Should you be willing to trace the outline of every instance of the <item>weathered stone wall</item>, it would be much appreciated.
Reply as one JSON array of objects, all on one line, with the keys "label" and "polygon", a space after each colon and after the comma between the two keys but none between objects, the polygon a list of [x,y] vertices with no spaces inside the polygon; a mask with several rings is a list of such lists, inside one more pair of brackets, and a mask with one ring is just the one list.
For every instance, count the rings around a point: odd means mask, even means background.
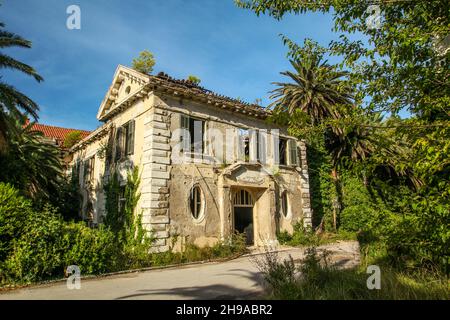
[{"label": "weathered stone wall", "polygon": [[[303,221],[306,227],[311,225],[311,218],[308,169],[306,158],[306,148],[304,142],[297,141],[301,163],[298,167],[282,166],[272,173],[261,171],[263,179],[261,183],[249,180],[245,175],[257,169],[252,165],[242,162],[235,145],[230,158],[226,159],[226,163],[212,164],[201,163],[181,164],[173,163],[171,157],[176,144],[180,143],[178,134],[174,134],[180,126],[180,118],[183,114],[206,121],[208,129],[213,129],[222,134],[225,140],[227,130],[231,130],[236,135],[239,128],[264,130],[268,130],[266,155],[269,166],[274,164],[274,137],[269,130],[278,129],[280,136],[291,139],[286,131],[259,119],[208,105],[149,92],[131,104],[107,122],[118,127],[133,119],[135,120],[135,142],[134,153],[125,160],[121,174],[123,179],[126,175],[126,163],[139,166],[141,174],[141,196],[137,210],[143,214],[143,225],[156,238],[154,251],[167,251],[173,238],[179,239],[177,246],[190,241],[200,245],[211,245],[218,240],[226,238],[232,232],[233,207],[232,203],[234,192],[242,187],[251,192],[256,201],[254,208],[255,244],[264,245],[268,241],[276,241],[276,232],[285,230],[291,233],[296,222]],[[104,201],[102,178],[106,170],[104,160],[97,157],[95,169],[95,192],[94,196],[96,217],[103,215]],[[192,217],[189,204],[189,195],[194,185],[200,185],[204,198],[203,216],[197,220]],[[87,144],[74,153],[74,158],[83,160],[97,153],[105,141],[106,136]],[[227,154],[225,146],[220,150],[212,139],[207,138],[208,159]],[[118,96],[126,96],[127,81],[131,81],[130,91],[138,90],[139,86],[127,78],[118,90]],[[281,211],[281,194],[287,192],[289,209],[285,216]],[[237,168],[247,168],[248,172],[239,177],[242,172],[227,172],[233,165]],[[254,160],[252,153],[249,160]]]}]

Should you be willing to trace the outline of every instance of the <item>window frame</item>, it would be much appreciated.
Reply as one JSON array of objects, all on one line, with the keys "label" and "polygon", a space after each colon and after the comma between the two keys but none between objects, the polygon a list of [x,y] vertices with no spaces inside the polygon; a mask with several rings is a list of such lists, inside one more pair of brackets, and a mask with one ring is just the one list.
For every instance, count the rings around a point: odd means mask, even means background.
[{"label": "window frame", "polygon": [[84,160],[84,166],[83,179],[85,184],[89,184],[93,183],[95,170],[95,155],[92,155],[92,156]]},{"label": "window frame", "polygon": [[135,130],[135,120],[130,120],[124,125],[125,129],[125,133],[124,131],[125,137],[125,145],[124,149],[126,156],[133,155],[134,153]]},{"label": "window frame", "polygon": [[124,211],[126,202],[126,187],[125,185],[121,185],[120,187],[119,185],[118,198],[118,213],[121,214],[121,215],[125,213]]},{"label": "window frame", "polygon": [[[288,139],[281,137],[279,137],[278,140],[278,158],[279,165],[285,166],[288,165],[288,156],[287,152],[288,148],[287,143],[288,145]],[[284,149],[283,147],[284,145]]]},{"label": "window frame", "polygon": [[290,209],[290,203],[287,190],[286,190],[281,193],[281,209],[282,215],[285,219],[289,219],[291,214]]},{"label": "window frame", "polygon": [[129,156],[134,154],[135,140],[135,120],[133,119],[120,126],[117,129],[115,139],[115,162],[120,161]]},{"label": "window frame", "polygon": [[[180,116],[180,128],[182,129],[180,135],[180,141],[182,144],[180,151],[183,154],[189,154],[191,158],[195,158],[197,155],[201,155],[201,159],[206,153],[207,146],[206,144],[207,140],[205,136],[206,134],[206,121],[202,119],[197,118],[182,114]],[[202,129],[201,137],[201,141],[194,141],[197,137],[195,135],[195,122],[201,122],[201,131]],[[201,144],[201,153],[196,152],[198,148],[197,149],[197,144],[200,142]],[[189,141],[185,141],[185,133],[187,129]]]},{"label": "window frame", "polygon": [[196,184],[191,187],[191,188],[189,192],[188,200],[189,204],[188,206],[190,215],[193,220],[197,223],[201,222],[204,218],[205,206],[205,198],[204,193],[200,185]]}]

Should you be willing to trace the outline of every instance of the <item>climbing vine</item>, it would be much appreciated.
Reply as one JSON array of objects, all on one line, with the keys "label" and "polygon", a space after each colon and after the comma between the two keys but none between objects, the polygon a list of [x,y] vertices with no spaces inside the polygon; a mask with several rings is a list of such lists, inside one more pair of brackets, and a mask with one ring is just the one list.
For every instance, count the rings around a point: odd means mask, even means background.
[{"label": "climbing vine", "polygon": [[118,241],[125,245],[133,246],[145,243],[148,244],[149,240],[147,234],[142,225],[142,213],[135,214],[136,207],[141,195],[139,191],[140,179],[139,170],[137,166],[127,173],[127,181],[125,186],[121,186],[117,172],[113,172],[109,180],[104,187],[106,201],[105,206],[106,216],[104,222],[115,234]]}]

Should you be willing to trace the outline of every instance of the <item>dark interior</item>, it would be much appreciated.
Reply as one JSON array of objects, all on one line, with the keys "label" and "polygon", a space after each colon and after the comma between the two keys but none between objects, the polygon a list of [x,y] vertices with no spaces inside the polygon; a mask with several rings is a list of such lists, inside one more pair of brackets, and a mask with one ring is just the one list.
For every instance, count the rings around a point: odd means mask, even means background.
[{"label": "dark interior", "polygon": [[246,245],[252,245],[254,241],[253,230],[253,207],[235,207],[234,209],[235,229],[237,232],[246,234]]}]

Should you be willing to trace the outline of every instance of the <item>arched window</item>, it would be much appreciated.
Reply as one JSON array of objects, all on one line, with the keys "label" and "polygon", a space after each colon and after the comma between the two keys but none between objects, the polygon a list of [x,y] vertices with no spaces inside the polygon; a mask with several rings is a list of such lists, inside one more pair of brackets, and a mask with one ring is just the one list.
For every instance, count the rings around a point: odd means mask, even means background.
[{"label": "arched window", "polygon": [[236,192],[234,199],[234,206],[245,207],[253,207],[254,203],[252,196],[248,191],[244,190],[240,190]]},{"label": "arched window", "polygon": [[128,85],[125,90],[125,93],[128,94],[130,93],[131,89],[130,85],[129,87]]},{"label": "arched window", "polygon": [[201,218],[202,213],[203,201],[203,196],[201,188],[198,186],[194,186],[191,191],[190,194],[190,207],[193,218],[197,220]]},{"label": "arched window", "polygon": [[281,196],[281,202],[282,212],[285,218],[286,217],[288,216],[288,200],[287,191],[284,191]]}]

